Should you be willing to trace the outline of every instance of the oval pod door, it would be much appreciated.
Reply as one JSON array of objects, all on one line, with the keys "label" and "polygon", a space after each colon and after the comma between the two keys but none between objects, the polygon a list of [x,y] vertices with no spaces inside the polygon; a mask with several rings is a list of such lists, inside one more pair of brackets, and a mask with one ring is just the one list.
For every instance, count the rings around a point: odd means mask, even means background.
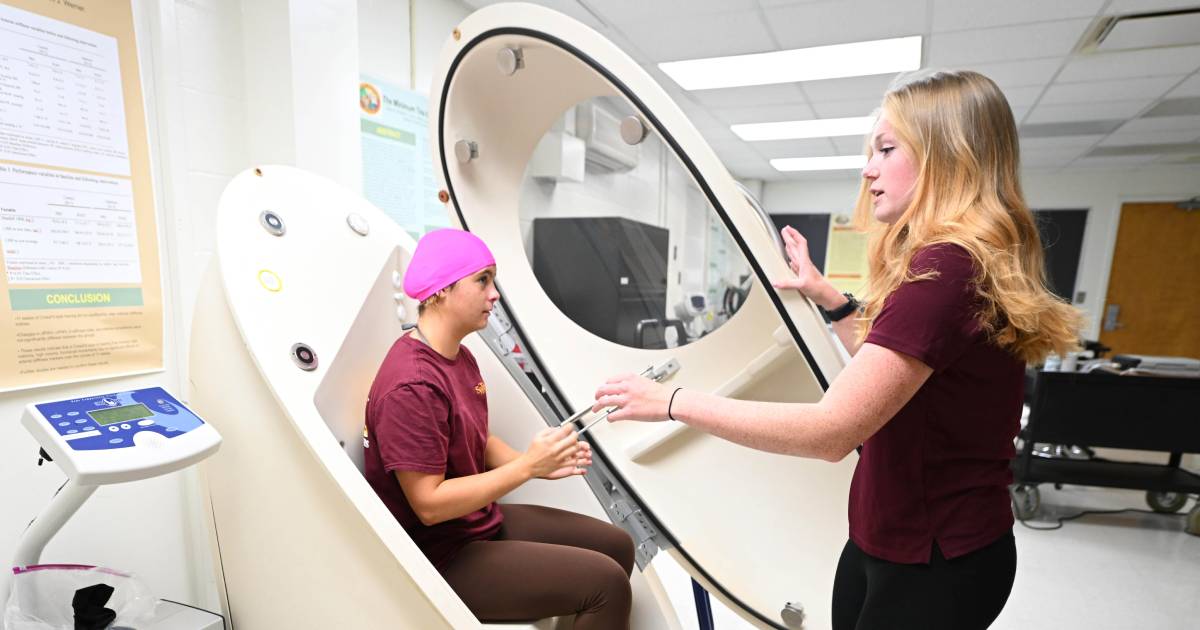
[{"label": "oval pod door", "polygon": [[[526,4],[500,4],[477,11],[461,23],[443,50],[432,86],[431,120],[432,150],[452,218],[487,241],[496,256],[502,301],[528,347],[524,348],[569,412],[590,407],[595,389],[609,377],[676,360],[679,369],[666,383],[751,400],[816,402],[842,364],[833,341],[814,308],[794,291],[776,292],[769,281],[790,274],[766,215],[756,210],[678,107],[638,64],[593,30],[553,11]],[[729,607],[759,627],[797,627],[786,605],[804,609],[806,628],[828,627],[832,577],[847,535],[846,502],[854,457],[837,464],[753,451],[670,421],[655,423],[598,423],[588,432],[596,449],[667,543],[666,552]]]}]

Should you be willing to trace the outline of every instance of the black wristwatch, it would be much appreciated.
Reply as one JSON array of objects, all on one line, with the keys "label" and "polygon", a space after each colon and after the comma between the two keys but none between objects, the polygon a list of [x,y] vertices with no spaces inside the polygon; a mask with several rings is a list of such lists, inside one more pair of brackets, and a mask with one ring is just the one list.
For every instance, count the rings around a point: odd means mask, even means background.
[{"label": "black wristwatch", "polygon": [[847,303],[833,310],[826,311],[828,317],[831,322],[838,322],[861,308],[861,304],[857,301],[851,293],[842,293],[848,299]]}]

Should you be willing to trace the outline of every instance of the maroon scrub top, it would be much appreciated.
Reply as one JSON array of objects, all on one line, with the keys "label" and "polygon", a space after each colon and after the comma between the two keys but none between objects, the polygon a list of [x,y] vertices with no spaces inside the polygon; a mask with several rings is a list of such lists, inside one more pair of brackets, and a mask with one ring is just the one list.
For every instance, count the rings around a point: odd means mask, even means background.
[{"label": "maroon scrub top", "polygon": [[976,318],[980,302],[973,280],[975,275],[972,257],[958,245],[940,244],[922,248],[913,258],[910,268],[916,273],[936,271],[936,278],[903,283],[887,298],[865,341],[914,357],[934,370],[931,376],[899,412],[863,444],[851,486],[849,504],[850,539],[865,552],[882,560],[911,564],[929,562],[934,541],[947,559],[957,557],[984,547],[1011,529],[1014,522],[1007,488],[1013,478],[1008,464],[1015,455],[1014,439],[1019,429],[1024,387],[1024,363],[989,341]]},{"label": "maroon scrub top", "polygon": [[454,360],[448,359],[407,334],[396,341],[385,358],[372,385],[366,407],[366,431],[364,435],[365,476],[378,495],[430,561],[439,568],[469,542],[492,538],[499,530],[503,517],[495,502],[466,515],[430,526],[422,524],[407,499],[395,475],[396,470],[445,475],[449,479],[484,473],[486,469],[484,455],[489,434],[486,389],[475,359],[465,346]]}]

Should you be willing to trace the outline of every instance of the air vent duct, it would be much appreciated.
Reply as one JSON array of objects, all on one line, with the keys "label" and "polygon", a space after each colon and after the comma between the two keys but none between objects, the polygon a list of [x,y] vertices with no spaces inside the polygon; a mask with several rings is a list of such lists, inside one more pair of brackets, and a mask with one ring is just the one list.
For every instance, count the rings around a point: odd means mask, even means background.
[{"label": "air vent duct", "polygon": [[1088,32],[1075,51],[1086,54],[1189,45],[1200,43],[1200,7],[1179,10],[1103,17]]}]

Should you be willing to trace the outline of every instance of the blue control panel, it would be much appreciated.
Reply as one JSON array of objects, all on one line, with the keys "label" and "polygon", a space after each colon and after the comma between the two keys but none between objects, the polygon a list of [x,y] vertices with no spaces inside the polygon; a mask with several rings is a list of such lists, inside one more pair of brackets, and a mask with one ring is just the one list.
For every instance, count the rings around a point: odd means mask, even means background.
[{"label": "blue control panel", "polygon": [[133,437],[136,433],[150,431],[172,439],[201,427],[205,423],[163,389],[156,387],[77,399],[39,404],[35,406],[43,418],[76,451],[93,451],[134,447]]}]

